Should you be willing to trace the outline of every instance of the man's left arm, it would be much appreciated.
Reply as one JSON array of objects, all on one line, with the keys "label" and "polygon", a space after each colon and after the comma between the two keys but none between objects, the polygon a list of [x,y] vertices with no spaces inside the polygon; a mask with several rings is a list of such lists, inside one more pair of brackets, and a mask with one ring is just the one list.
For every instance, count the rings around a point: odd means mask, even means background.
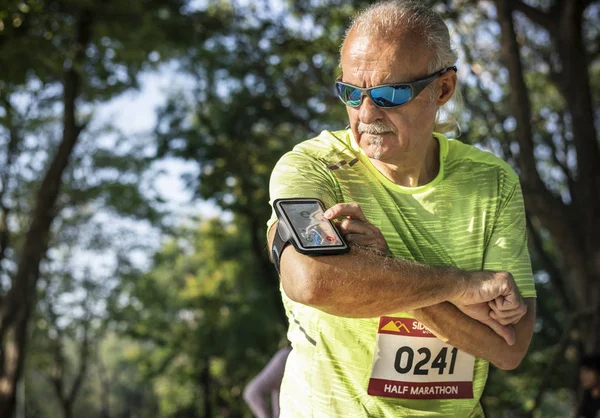
[{"label": "man's left arm", "polygon": [[534,282],[527,245],[526,219],[521,189],[516,174],[508,172],[502,183],[502,206],[497,217],[483,257],[483,270],[507,271],[512,274],[526,303],[527,311],[518,310],[500,300],[493,301],[489,305],[467,306],[458,307],[449,303],[445,303],[413,311],[414,316],[422,322],[439,338],[460,349],[489,361],[496,366],[503,369],[513,369],[517,367],[527,352],[533,334],[536,307]]},{"label": "man's left arm", "polygon": [[[465,314],[451,303],[447,302],[415,310],[411,312],[414,317],[425,325],[439,339],[461,350],[488,361],[500,369],[511,370],[517,367],[527,352],[533,333],[535,318],[536,302],[535,298],[524,298],[527,306],[527,312],[515,325],[503,325],[491,318],[485,323],[476,320]],[[508,344],[507,339],[515,342],[511,345]]]},{"label": "man's left arm", "polygon": [[[500,300],[485,304],[458,307],[448,302],[422,308],[409,312],[435,334],[440,339],[466,352],[482,358],[503,369],[515,369],[526,354],[532,337],[535,320],[536,296],[527,245],[525,212],[518,178],[513,174],[505,184],[504,204],[497,218],[483,258],[483,270],[506,271],[512,274],[526,303],[527,311],[521,307],[516,309]],[[373,249],[383,253],[388,252],[387,245],[380,231],[368,222],[360,222],[352,207],[346,204],[339,204],[332,208],[334,213],[332,217],[348,216],[337,224],[346,238],[352,237],[350,243]]]}]

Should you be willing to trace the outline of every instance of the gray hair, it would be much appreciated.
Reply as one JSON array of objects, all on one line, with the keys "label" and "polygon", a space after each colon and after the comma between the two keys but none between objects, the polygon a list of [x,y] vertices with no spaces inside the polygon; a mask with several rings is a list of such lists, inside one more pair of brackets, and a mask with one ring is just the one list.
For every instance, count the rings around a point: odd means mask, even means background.
[{"label": "gray hair", "polygon": [[[400,33],[410,33],[420,36],[431,50],[432,58],[427,71],[432,73],[456,64],[458,56],[451,45],[448,27],[439,15],[420,1],[410,0],[388,0],[373,4],[360,12],[353,20],[346,32],[342,45],[342,49],[350,32],[355,31],[360,34],[382,39],[392,39]],[[463,100],[460,87],[457,83],[452,99],[436,113],[434,128],[436,132],[446,133],[456,130],[460,133],[460,128],[458,122],[463,106]]]}]

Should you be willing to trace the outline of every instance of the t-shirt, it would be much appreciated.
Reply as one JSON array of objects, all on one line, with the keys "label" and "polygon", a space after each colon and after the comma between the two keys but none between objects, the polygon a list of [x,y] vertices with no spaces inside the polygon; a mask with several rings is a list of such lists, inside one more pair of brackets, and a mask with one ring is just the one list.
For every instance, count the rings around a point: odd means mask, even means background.
[{"label": "t-shirt", "polygon": [[[354,141],[350,130],[332,132],[324,131],[317,137],[301,143],[281,158],[272,172],[270,184],[271,204],[276,198],[313,197],[321,199],[327,208],[341,202],[358,202],[367,219],[381,230],[394,256],[427,264],[453,266],[466,270],[483,270],[508,271],[512,273],[523,297],[536,297],[526,240],[526,224],[522,195],[517,175],[505,162],[491,154],[436,133],[434,137],[439,142],[440,166],[438,175],[428,184],[416,187],[403,187],[392,182],[379,172]],[[282,289],[282,298],[289,320],[288,337],[294,347],[287,363],[281,390],[281,417],[419,417],[426,416],[449,417],[472,417],[483,416],[479,401],[487,379],[489,362],[476,358],[473,373],[473,399],[417,400],[375,396],[367,394],[380,318],[347,318],[336,316],[290,300]],[[410,314],[400,312],[392,316],[410,319]],[[269,228],[277,220],[274,212],[268,223]]]}]

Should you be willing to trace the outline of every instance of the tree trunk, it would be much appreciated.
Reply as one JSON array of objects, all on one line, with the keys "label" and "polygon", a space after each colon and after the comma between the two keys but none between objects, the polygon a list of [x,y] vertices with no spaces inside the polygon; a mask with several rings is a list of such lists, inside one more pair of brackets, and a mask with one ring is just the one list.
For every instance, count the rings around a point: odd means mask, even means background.
[{"label": "tree trunk", "polygon": [[60,403],[61,407],[61,418],[72,418],[72,411],[73,403],[68,400],[64,400]]},{"label": "tree trunk", "polygon": [[204,417],[208,418],[213,416],[212,411],[212,400],[211,385],[212,385],[210,373],[210,359],[208,356],[205,360],[203,367],[200,374],[201,384],[204,394],[204,413]]},{"label": "tree trunk", "polygon": [[40,263],[46,252],[49,231],[55,215],[55,206],[62,180],[62,176],[82,129],[76,122],[76,101],[80,88],[80,67],[85,55],[85,47],[89,42],[91,35],[91,13],[84,11],[80,17],[77,30],[77,50],[72,66],[65,74],[63,95],[64,107],[62,140],[38,191],[35,207],[30,226],[25,238],[21,257],[12,285],[0,307],[0,418],[12,418],[16,401],[16,386],[23,368],[28,321],[36,301],[36,288]]},{"label": "tree trunk", "polygon": [[592,353],[600,351],[600,180],[600,151],[598,147],[597,134],[594,124],[593,104],[589,79],[589,65],[582,37],[582,17],[584,9],[582,2],[563,1],[556,17],[557,24],[552,26],[551,35],[559,53],[562,70],[559,80],[562,93],[566,100],[572,124],[573,140],[577,153],[577,174],[575,194],[572,198],[576,210],[579,228],[583,230],[583,242],[585,261],[584,267],[586,272],[587,291],[579,306],[596,308],[591,320],[585,322],[589,325],[583,331],[587,338],[583,341],[585,352]]},{"label": "tree trunk", "polygon": [[[550,234],[553,245],[560,253],[560,271],[552,274],[552,281],[563,281],[557,288],[564,290],[574,288],[573,303],[565,304],[565,308],[572,305],[572,311],[566,313],[572,318],[577,318],[573,325],[583,337],[581,343],[586,353],[600,353],[600,153],[594,119],[587,59],[581,31],[584,11],[589,2],[568,0],[556,1],[547,13],[520,1],[496,0],[498,21],[501,28],[501,52],[504,63],[508,69],[511,92],[510,103],[517,122],[516,137],[520,147],[519,164],[522,174],[523,189],[526,205],[536,229],[546,229]],[[571,118],[572,140],[577,156],[576,169],[564,168],[572,200],[568,206],[553,196],[539,177],[536,167],[532,126],[531,109],[512,17],[513,8],[518,10],[548,31],[559,57],[559,71],[557,76],[551,78],[565,98],[567,110]],[[535,399],[534,410],[541,404],[545,382]],[[551,375],[555,362],[548,367],[547,379]],[[562,295],[566,302],[570,295]],[[557,351],[557,356],[562,356],[562,351]],[[528,416],[533,416],[533,409]]]},{"label": "tree trunk", "polygon": [[[583,13],[588,2],[564,0],[556,3],[547,13],[519,1],[496,0],[498,20],[502,31],[501,44],[502,58],[509,71],[511,108],[517,121],[516,137],[520,147],[519,164],[522,174],[523,190],[527,208],[537,229],[542,228],[549,232],[554,246],[562,256],[561,275],[553,275],[552,280],[565,280],[560,288],[567,289],[574,288],[574,305],[578,311],[570,313],[583,315],[577,326],[585,338],[583,342],[584,350],[589,353],[600,352],[600,221],[600,153],[594,119],[588,68],[588,62],[581,32]],[[560,72],[554,81],[565,99],[572,126],[573,142],[577,155],[576,175],[568,179],[571,186],[571,202],[568,206],[551,194],[539,177],[535,164],[531,109],[512,17],[513,8],[522,12],[533,21],[548,30],[560,59]]]},{"label": "tree trunk", "polygon": [[278,319],[283,325],[287,324],[287,317],[283,305],[280,301],[281,297],[279,292],[277,276],[274,274],[275,268],[269,259],[270,249],[266,247],[266,236],[263,226],[258,217],[251,213],[247,217],[250,224],[251,242],[251,248],[255,258],[258,262],[260,269],[259,273],[264,279],[266,287],[273,296],[277,310]]},{"label": "tree trunk", "polygon": [[101,410],[100,412],[101,418],[110,418],[110,380],[102,359],[99,354],[97,358],[99,373],[100,382],[101,388],[100,394]]}]

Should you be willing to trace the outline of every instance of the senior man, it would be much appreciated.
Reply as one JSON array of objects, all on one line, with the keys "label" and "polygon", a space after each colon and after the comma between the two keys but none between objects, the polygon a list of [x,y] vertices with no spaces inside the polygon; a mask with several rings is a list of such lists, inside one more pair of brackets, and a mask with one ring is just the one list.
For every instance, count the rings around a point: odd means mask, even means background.
[{"label": "senior man", "polygon": [[[288,334],[293,347],[287,363],[280,396],[281,417],[483,417],[479,401],[487,379],[489,362],[503,369],[515,369],[526,353],[533,333],[535,314],[535,293],[526,241],[526,225],[520,184],[514,171],[497,157],[442,135],[447,125],[440,122],[440,110],[457,91],[456,54],[452,51],[446,25],[437,14],[417,1],[390,1],[374,4],[354,18],[341,47],[341,74],[335,87],[348,112],[350,128],[339,132],[323,131],[319,136],[301,143],[281,158],[271,175],[270,198],[313,197],[321,199],[328,209],[324,217],[338,221],[339,229],[353,248],[346,255],[304,256],[288,245],[279,258],[282,296],[290,324]],[[273,242],[277,224],[275,213],[269,223],[269,249]]]}]

